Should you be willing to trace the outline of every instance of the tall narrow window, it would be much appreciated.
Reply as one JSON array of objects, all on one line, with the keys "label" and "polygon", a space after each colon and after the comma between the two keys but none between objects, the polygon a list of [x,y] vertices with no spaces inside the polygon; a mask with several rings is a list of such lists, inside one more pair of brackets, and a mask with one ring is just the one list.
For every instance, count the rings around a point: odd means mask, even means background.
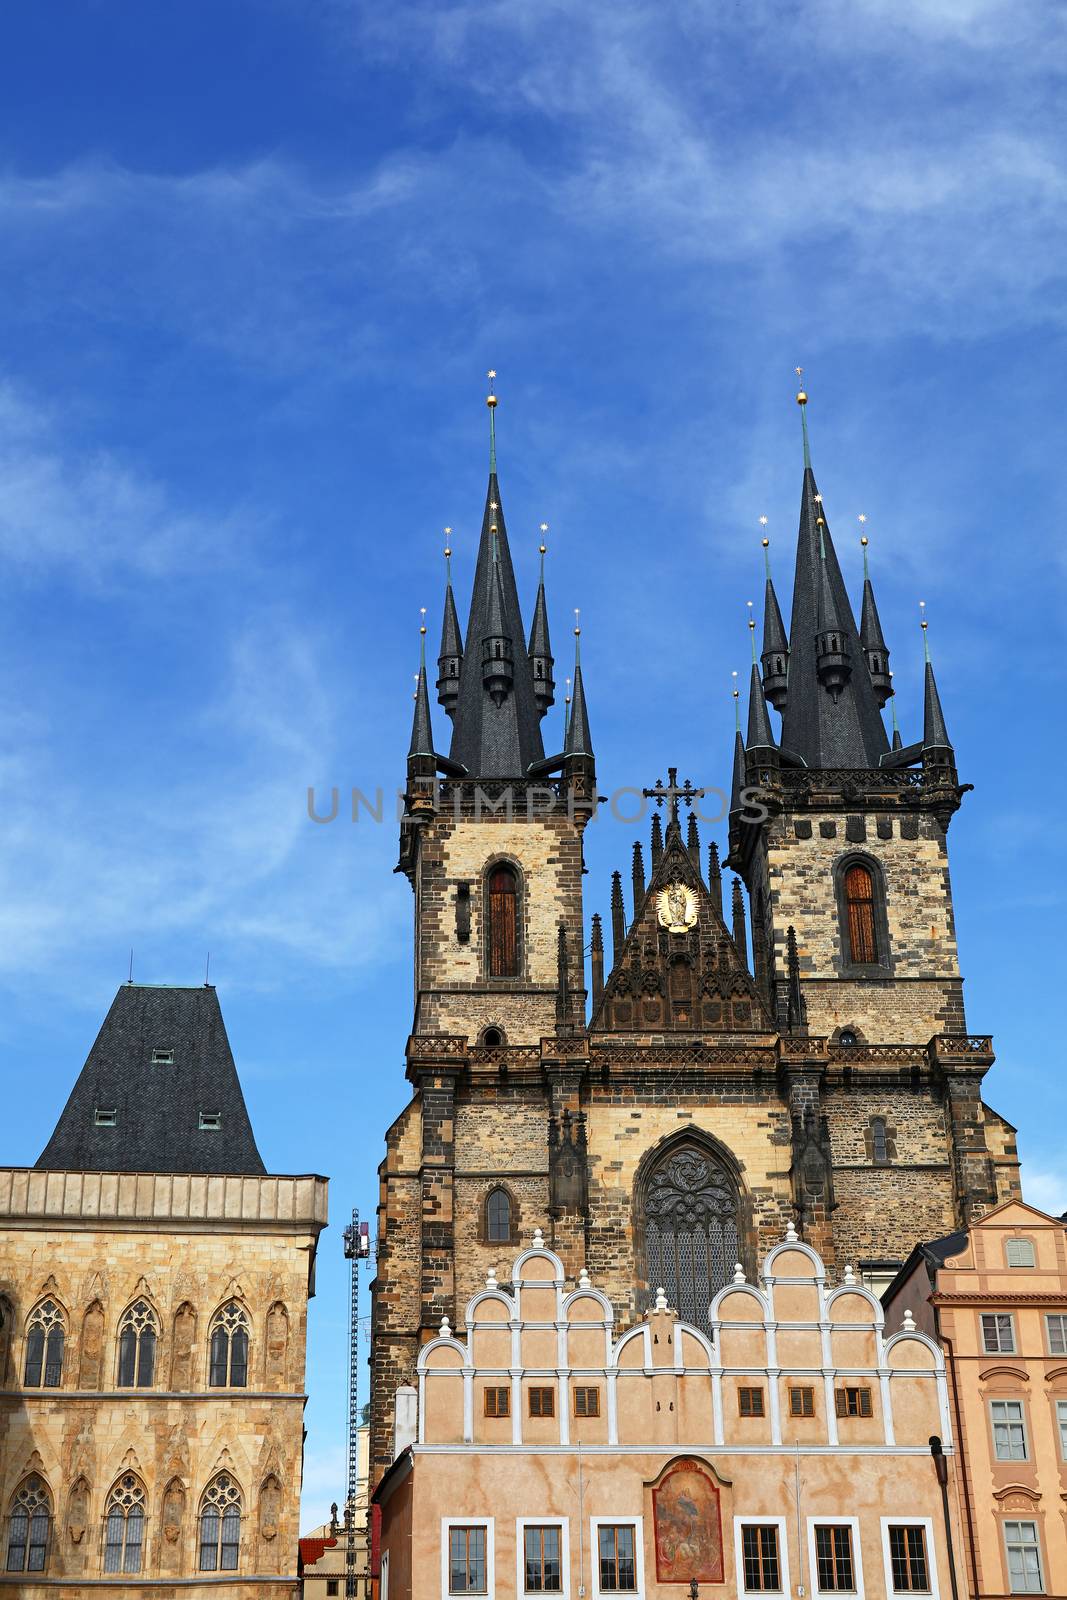
[{"label": "tall narrow window", "polygon": [[212,1321],[210,1337],[210,1363],[209,1382],[211,1387],[247,1387],[249,1338],[247,1314],[237,1301],[230,1301],[218,1311]]},{"label": "tall narrow window", "polygon": [[888,1162],[888,1144],[885,1118],[877,1117],[871,1120],[871,1142],[872,1158],[875,1163],[883,1164]]},{"label": "tall narrow window", "polygon": [[888,1529],[892,1587],[895,1593],[930,1593],[930,1585],[924,1529],[921,1525],[908,1526],[896,1525]]},{"label": "tall narrow window", "polygon": [[46,1568],[50,1526],[50,1500],[44,1480],[38,1474],[31,1474],[16,1491],[10,1507],[6,1568],[7,1572],[44,1572]]},{"label": "tall narrow window", "polygon": [[105,1519],[104,1573],[138,1573],[142,1571],[145,1513],[145,1492],[137,1477],[127,1473],[113,1489],[109,1498]]},{"label": "tall narrow window", "polygon": [[482,1526],[456,1527],[449,1529],[449,1595],[487,1594],[487,1551],[486,1528]]},{"label": "tall narrow window", "polygon": [[669,1304],[685,1320],[699,1327],[706,1326],[711,1298],[723,1287],[741,1256],[738,1194],[736,1184],[724,1165],[693,1141],[669,1146],[650,1169],[639,1201],[644,1220],[647,1282],[651,1296],[662,1286]]},{"label": "tall narrow window", "polygon": [[511,1203],[510,1198],[505,1190],[498,1188],[491,1191],[486,1201],[486,1229],[487,1237],[490,1242],[509,1242],[512,1237]]},{"label": "tall narrow window", "polygon": [[201,1505],[199,1571],[236,1571],[238,1567],[241,1515],[241,1501],[240,1492],[232,1478],[224,1472],[214,1479],[205,1492]]},{"label": "tall narrow window", "polygon": [[815,1529],[816,1567],[817,1588],[822,1593],[849,1592],[855,1590],[851,1527],[847,1525],[819,1525]]},{"label": "tall narrow window", "polygon": [[844,889],[850,960],[853,965],[875,965],[878,959],[875,932],[874,899],[874,882],[871,870],[861,863],[855,863],[845,872]]},{"label": "tall narrow window", "polygon": [[63,1314],[56,1302],[46,1298],[31,1313],[27,1330],[24,1379],[25,1387],[57,1387],[61,1385],[64,1350],[65,1334]]},{"label": "tall narrow window", "polygon": [[542,1526],[525,1526],[523,1533],[524,1577],[524,1590],[525,1594],[562,1593],[561,1528],[556,1524]]},{"label": "tall narrow window", "polygon": [[598,1532],[599,1587],[603,1593],[632,1592],[637,1590],[635,1546],[635,1529],[633,1524],[611,1525],[600,1524]]},{"label": "tall narrow window", "polygon": [[119,1387],[149,1388],[153,1385],[157,1334],[156,1318],[151,1307],[144,1299],[137,1301],[126,1310],[120,1323],[118,1381]]},{"label": "tall narrow window", "polygon": [[515,870],[507,865],[498,865],[490,873],[488,889],[489,973],[491,977],[512,977],[518,975],[518,940],[517,936],[518,886]]},{"label": "tall narrow window", "polygon": [[741,1531],[742,1544],[743,1587],[749,1593],[781,1592],[781,1568],[779,1552],[779,1531],[776,1525],[744,1524]]},{"label": "tall narrow window", "polygon": [[1010,1593],[1044,1593],[1044,1587],[1037,1524],[1032,1521],[1012,1521],[1004,1522],[1004,1534],[1009,1574]]}]

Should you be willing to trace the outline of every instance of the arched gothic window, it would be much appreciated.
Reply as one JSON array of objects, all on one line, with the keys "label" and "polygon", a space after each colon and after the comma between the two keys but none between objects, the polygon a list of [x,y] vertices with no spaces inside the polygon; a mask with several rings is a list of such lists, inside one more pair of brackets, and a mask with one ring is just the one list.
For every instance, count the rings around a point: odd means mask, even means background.
[{"label": "arched gothic window", "polygon": [[847,920],[847,933],[850,962],[854,965],[875,965],[878,961],[875,921],[875,887],[873,873],[869,867],[858,861],[847,867],[844,877],[844,897]]},{"label": "arched gothic window", "polygon": [[142,1568],[145,1516],[145,1492],[138,1479],[132,1474],[126,1474],[113,1488],[108,1500],[105,1521],[104,1573],[140,1573]]},{"label": "arched gothic window", "polygon": [[511,1198],[503,1188],[497,1188],[490,1191],[486,1201],[486,1236],[489,1242],[509,1242],[512,1238]]},{"label": "arched gothic window", "polygon": [[241,1498],[239,1489],[233,1479],[226,1473],[220,1473],[208,1486],[201,1501],[199,1571],[236,1571],[238,1567],[241,1517]]},{"label": "arched gothic window", "polygon": [[230,1301],[217,1311],[212,1321],[210,1340],[210,1365],[209,1382],[211,1387],[247,1387],[249,1338],[247,1314],[237,1301]]},{"label": "arched gothic window", "polygon": [[871,1150],[874,1163],[887,1163],[889,1159],[886,1120],[880,1117],[874,1117],[871,1122]]},{"label": "arched gothic window", "polygon": [[654,1163],[646,1176],[640,1204],[643,1215],[648,1284],[652,1296],[662,1286],[669,1304],[683,1319],[699,1327],[706,1325],[710,1301],[731,1275],[741,1254],[740,1201],[736,1182],[724,1163],[694,1141],[672,1144]]},{"label": "arched gothic window", "polygon": [[153,1385],[157,1334],[156,1316],[146,1300],[139,1299],[128,1308],[120,1321],[119,1347],[118,1386],[147,1388]]},{"label": "arched gothic window", "polygon": [[49,1298],[41,1302],[30,1315],[27,1330],[24,1376],[25,1387],[57,1387],[61,1384],[64,1352],[65,1330],[63,1313],[55,1301]]},{"label": "arched gothic window", "polygon": [[45,1572],[47,1562],[51,1516],[50,1497],[44,1480],[38,1474],[30,1474],[15,1492],[10,1508],[6,1568],[8,1572]]},{"label": "arched gothic window", "polygon": [[488,928],[489,976],[494,977],[513,977],[518,975],[518,880],[516,870],[508,864],[499,864],[490,871],[488,882]]}]

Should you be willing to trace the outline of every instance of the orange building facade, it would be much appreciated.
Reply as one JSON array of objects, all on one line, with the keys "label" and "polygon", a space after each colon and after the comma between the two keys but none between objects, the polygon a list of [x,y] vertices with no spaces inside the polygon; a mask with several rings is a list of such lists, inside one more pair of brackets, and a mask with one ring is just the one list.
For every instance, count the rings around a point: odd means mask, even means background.
[{"label": "orange building facade", "polygon": [[901,1326],[905,1306],[945,1351],[958,1452],[958,1478],[963,1544],[959,1560],[968,1592],[977,1600],[1029,1593],[1067,1597],[1067,1233],[1063,1223],[1019,1201],[1008,1201],[962,1232],[917,1248],[885,1295],[886,1327]]},{"label": "orange building facade", "polygon": [[546,1593],[587,1600],[700,1593],[732,1596],[954,1596],[956,1531],[949,1532],[930,1441],[936,1435],[944,1446],[943,1469],[952,1470],[952,1429],[944,1359],[934,1340],[909,1324],[887,1338],[880,1304],[849,1270],[832,1286],[820,1258],[791,1228],[766,1258],[757,1283],[745,1282],[740,1268],[712,1304],[708,1332],[681,1322],[661,1293],[645,1319],[617,1336],[611,1302],[583,1273],[572,1283],[537,1231],[533,1247],[518,1254],[506,1284],[490,1273],[484,1290],[469,1299],[462,1327],[453,1332],[447,1321],[419,1355],[416,1384],[397,1393],[396,1457],[375,1490],[380,1600],[448,1600],[460,1594],[507,1600]]}]

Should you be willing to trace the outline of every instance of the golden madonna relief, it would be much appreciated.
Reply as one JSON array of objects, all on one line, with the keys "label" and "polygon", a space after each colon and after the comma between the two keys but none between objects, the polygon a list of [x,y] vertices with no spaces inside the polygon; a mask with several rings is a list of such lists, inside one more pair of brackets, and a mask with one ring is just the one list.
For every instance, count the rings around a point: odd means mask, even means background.
[{"label": "golden madonna relief", "polygon": [[660,924],[672,932],[685,932],[697,923],[697,909],[696,898],[692,890],[680,883],[670,883],[658,896],[658,915]]}]

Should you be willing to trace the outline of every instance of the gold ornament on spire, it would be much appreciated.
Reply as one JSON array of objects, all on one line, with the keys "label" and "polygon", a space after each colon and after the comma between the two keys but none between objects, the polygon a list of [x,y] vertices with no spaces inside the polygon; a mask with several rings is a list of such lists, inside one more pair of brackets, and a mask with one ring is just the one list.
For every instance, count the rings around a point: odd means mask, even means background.
[{"label": "gold ornament on spire", "polygon": [[491,409],[495,408],[498,402],[494,390],[495,379],[497,374],[495,369],[490,369],[487,374],[490,387],[490,391],[486,401],[488,407]]},{"label": "gold ornament on spire", "polygon": [[797,366],[794,370],[798,379],[799,388],[796,397],[797,403],[802,406],[806,405],[808,397],[802,385],[802,379],[803,367]]}]

